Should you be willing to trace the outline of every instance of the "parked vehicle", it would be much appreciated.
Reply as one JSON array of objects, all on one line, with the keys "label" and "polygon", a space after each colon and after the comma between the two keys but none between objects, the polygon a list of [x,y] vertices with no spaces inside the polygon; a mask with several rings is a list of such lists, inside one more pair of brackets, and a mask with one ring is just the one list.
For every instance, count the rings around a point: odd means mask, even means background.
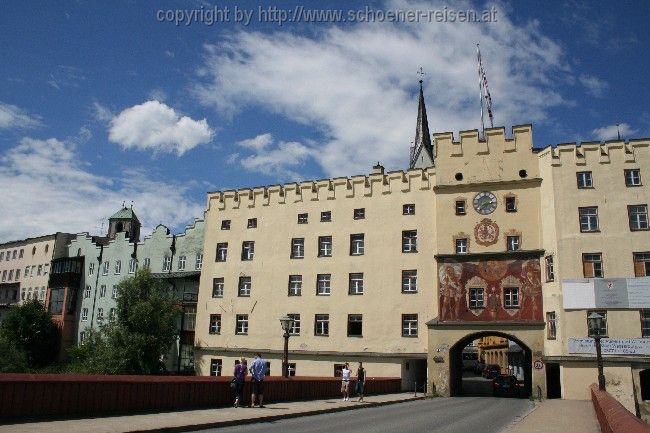
[{"label": "parked vehicle", "polygon": [[500,397],[520,397],[522,388],[524,384],[518,380],[514,375],[499,375],[494,378],[492,383],[493,387],[493,396]]},{"label": "parked vehicle", "polygon": [[501,368],[499,365],[495,364],[488,364],[484,369],[482,375],[484,378],[493,379],[497,377],[501,374]]},{"label": "parked vehicle", "polygon": [[483,370],[485,369],[486,365],[484,362],[479,361],[474,367],[474,373],[477,375],[482,375]]}]

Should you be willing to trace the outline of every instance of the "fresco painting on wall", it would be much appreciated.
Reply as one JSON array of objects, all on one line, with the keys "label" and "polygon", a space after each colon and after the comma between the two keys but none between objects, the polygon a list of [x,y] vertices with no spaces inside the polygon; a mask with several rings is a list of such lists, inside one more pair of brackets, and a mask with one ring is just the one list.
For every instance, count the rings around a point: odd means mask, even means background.
[{"label": "fresco painting on wall", "polygon": [[440,263],[438,268],[439,282],[439,317],[441,321],[542,321],[542,312],[541,272],[538,258],[523,260],[479,260],[460,263],[452,260],[446,260]]}]

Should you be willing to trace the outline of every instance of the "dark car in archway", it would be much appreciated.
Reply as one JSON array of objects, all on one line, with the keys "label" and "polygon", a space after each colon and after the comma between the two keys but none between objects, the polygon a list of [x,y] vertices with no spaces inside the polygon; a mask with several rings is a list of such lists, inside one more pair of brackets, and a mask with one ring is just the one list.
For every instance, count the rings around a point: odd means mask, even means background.
[{"label": "dark car in archway", "polygon": [[486,365],[482,373],[483,378],[493,379],[498,377],[501,373],[501,368],[499,365],[495,364],[490,364]]},{"label": "dark car in archway", "polygon": [[499,375],[494,378],[492,383],[493,387],[493,396],[498,397],[521,397],[522,389],[524,384],[517,380],[516,376],[512,375]]}]

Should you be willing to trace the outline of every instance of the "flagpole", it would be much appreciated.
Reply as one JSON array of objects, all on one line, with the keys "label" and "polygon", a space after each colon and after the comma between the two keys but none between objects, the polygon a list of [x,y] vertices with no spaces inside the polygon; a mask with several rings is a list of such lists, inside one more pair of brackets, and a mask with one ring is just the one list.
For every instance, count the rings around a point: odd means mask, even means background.
[{"label": "flagpole", "polygon": [[478,77],[479,91],[481,120],[481,125],[482,135],[485,140],[484,110],[483,103],[482,81],[481,68],[481,64],[479,44],[477,42],[477,65]]}]

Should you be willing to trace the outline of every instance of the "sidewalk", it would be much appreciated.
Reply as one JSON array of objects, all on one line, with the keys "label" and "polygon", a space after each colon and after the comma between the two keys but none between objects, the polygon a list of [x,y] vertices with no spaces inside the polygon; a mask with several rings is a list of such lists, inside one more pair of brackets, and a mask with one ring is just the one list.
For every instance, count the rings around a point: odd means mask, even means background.
[{"label": "sidewalk", "polygon": [[54,421],[35,422],[19,424],[0,425],[0,433],[88,433],[153,432],[177,432],[203,428],[209,428],[252,423],[330,412],[349,410],[365,406],[377,406],[408,401],[423,398],[422,393],[414,398],[413,392],[381,395],[365,397],[363,404],[355,401],[343,401],[339,398],[320,400],[293,402],[271,403],[262,408],[242,408],[226,407],[210,409],[108,417]]},{"label": "sidewalk", "polygon": [[600,431],[592,401],[551,399],[553,400],[545,400],[540,403],[535,403],[534,409],[530,412],[504,430],[503,433],[553,433],[560,432],[583,433],[596,433]]}]

